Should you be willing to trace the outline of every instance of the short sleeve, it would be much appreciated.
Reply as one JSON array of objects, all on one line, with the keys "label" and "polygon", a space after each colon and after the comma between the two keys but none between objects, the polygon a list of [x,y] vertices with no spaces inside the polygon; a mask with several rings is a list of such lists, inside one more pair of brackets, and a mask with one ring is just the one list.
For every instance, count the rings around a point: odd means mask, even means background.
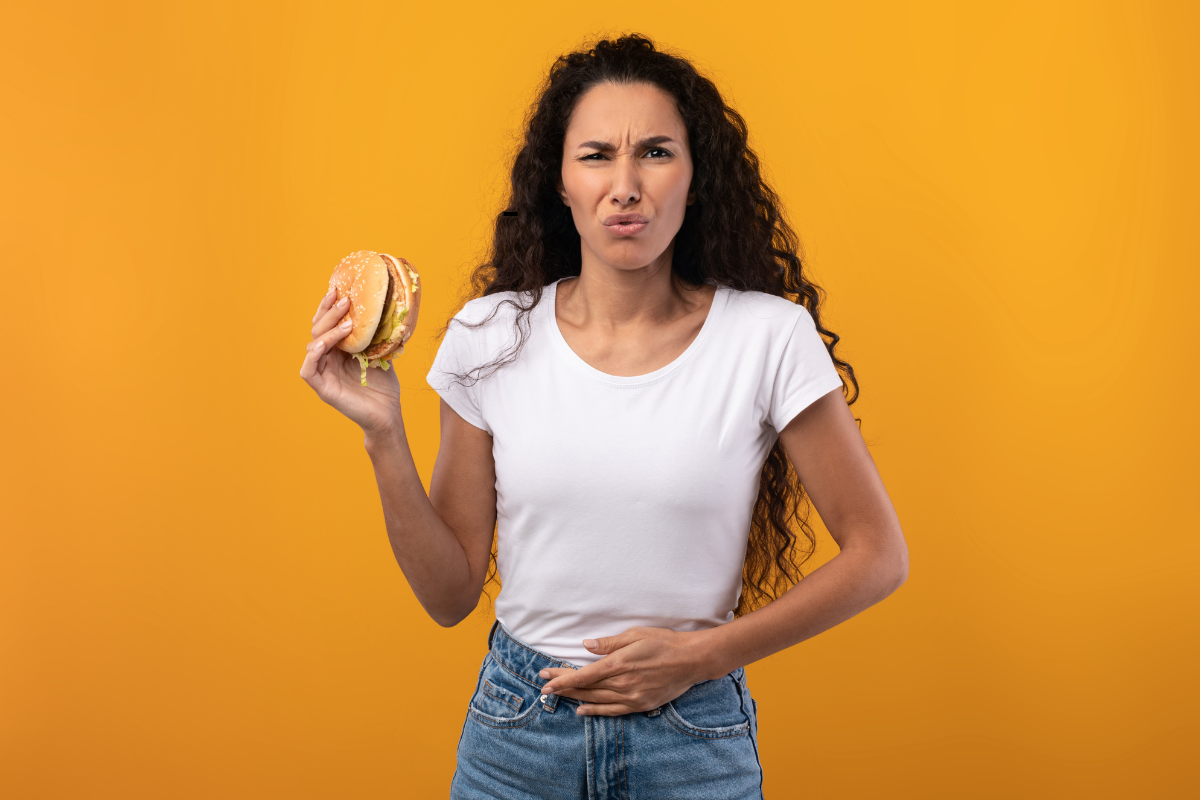
[{"label": "short sleeve", "polygon": [[491,430],[484,418],[480,395],[481,383],[468,374],[473,369],[484,364],[486,360],[480,357],[482,328],[468,327],[456,316],[449,325],[427,376],[427,382],[461,417],[471,424],[491,434]]},{"label": "short sleeve", "polygon": [[778,432],[783,430],[791,420],[812,403],[829,392],[842,386],[842,381],[808,311],[798,306],[800,313],[782,353],[773,384],[767,422]]}]

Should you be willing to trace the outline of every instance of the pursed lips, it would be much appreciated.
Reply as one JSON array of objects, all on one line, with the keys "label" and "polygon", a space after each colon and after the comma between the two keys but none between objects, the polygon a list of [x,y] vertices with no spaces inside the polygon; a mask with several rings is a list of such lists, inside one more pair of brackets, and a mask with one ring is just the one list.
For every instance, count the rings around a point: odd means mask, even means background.
[{"label": "pursed lips", "polygon": [[625,225],[644,223],[650,222],[647,218],[639,214],[619,214],[617,215],[610,215],[603,220],[604,226]]}]

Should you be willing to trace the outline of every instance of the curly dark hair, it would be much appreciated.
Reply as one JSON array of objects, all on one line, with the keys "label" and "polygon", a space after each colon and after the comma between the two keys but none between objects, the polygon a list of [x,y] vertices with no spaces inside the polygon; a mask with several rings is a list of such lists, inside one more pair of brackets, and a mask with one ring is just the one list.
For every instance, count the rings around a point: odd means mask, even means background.
[{"label": "curly dark hair", "polygon": [[[507,209],[496,217],[490,251],[471,276],[468,298],[515,292],[474,327],[489,322],[504,302],[516,308],[514,343],[494,360],[458,377],[475,382],[516,359],[529,336],[529,314],[542,297],[543,287],[561,278],[581,275],[581,237],[557,189],[566,130],[574,107],[584,93],[601,82],[654,85],[672,97],[686,127],[692,153],[695,202],[688,207],[674,242],[672,270],[681,283],[694,289],[705,283],[780,296],[803,305],[811,316],[841,377],[848,404],[856,400],[860,389],[852,367],[834,353],[840,337],[821,325],[820,305],[825,292],[805,276],[799,240],[786,220],[777,195],[762,177],[757,156],[749,147],[746,121],[724,101],[714,83],[682,57],[659,50],[648,37],[631,33],[557,58],[525,120],[523,141],[514,159]],[[759,493],[753,509],[740,600],[734,616],[741,616],[772,601],[804,577],[799,569],[815,552],[816,538],[808,521],[810,502],[781,445],[777,441],[762,467]],[[485,585],[497,579],[495,539]],[[793,526],[806,538],[807,547],[799,553]]]}]

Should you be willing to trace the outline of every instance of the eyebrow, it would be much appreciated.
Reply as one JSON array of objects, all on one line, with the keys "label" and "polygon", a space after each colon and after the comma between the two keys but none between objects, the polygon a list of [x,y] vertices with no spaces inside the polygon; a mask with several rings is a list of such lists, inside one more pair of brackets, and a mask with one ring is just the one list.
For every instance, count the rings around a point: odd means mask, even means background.
[{"label": "eyebrow", "polygon": [[[669,142],[676,142],[672,137],[661,135],[647,138],[636,143],[638,147],[647,147]],[[584,148],[590,148],[600,150],[612,150],[616,148],[609,142],[590,140],[579,145],[577,149]]]}]

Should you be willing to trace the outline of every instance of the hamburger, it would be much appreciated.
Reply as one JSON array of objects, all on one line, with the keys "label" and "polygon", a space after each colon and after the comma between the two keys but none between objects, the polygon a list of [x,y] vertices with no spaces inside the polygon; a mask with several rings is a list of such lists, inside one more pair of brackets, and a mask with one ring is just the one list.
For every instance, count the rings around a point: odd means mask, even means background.
[{"label": "hamburger", "polygon": [[361,367],[360,382],[365,387],[368,366],[387,370],[393,357],[403,351],[416,326],[420,297],[418,274],[407,260],[383,253],[364,250],[349,254],[337,265],[330,279],[330,286],[335,289],[338,298],[349,297],[350,303],[347,313],[338,324],[350,319],[354,323],[351,330],[336,346],[357,359]]}]

